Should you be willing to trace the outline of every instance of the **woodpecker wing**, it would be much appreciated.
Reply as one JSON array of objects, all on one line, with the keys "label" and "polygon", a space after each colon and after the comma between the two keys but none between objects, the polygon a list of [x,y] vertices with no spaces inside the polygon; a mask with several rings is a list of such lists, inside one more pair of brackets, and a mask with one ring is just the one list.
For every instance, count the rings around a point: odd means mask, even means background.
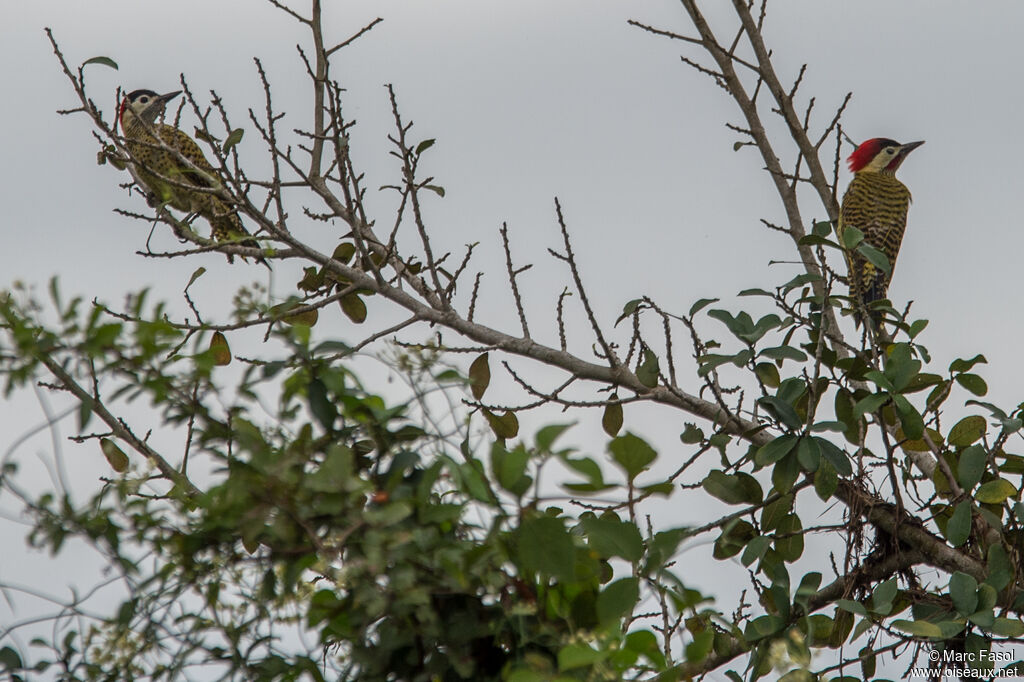
[{"label": "woodpecker wing", "polygon": [[186,133],[172,126],[164,124],[160,126],[159,134],[164,143],[176,150],[195,167],[195,170],[188,168],[183,169],[181,173],[182,181],[199,187],[214,188],[221,186],[218,177],[218,173],[212,166],[197,143]]}]

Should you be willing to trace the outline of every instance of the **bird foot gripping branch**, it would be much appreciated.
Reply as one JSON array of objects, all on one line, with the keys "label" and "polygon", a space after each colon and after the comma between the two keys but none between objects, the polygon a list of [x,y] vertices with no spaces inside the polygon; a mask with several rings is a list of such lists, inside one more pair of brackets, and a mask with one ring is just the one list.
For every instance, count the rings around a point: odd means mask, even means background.
[{"label": "bird foot gripping branch", "polygon": [[895,177],[895,173],[910,152],[922,145],[924,141],[902,144],[887,138],[874,138],[861,143],[848,159],[849,168],[855,174],[843,197],[837,233],[846,255],[851,305],[858,328],[867,316],[875,330],[880,330],[880,314],[868,310],[872,303],[885,299],[906,226],[911,194],[905,185]]},{"label": "bird foot gripping branch", "polygon": [[[245,238],[249,235],[236,211],[215,193],[223,184],[216,169],[211,165],[196,142],[186,133],[174,126],[158,122],[164,114],[167,103],[182,93],[178,90],[160,96],[152,90],[140,89],[127,94],[121,102],[118,116],[131,162],[126,166],[135,180],[150,198],[159,205],[166,205],[183,212],[201,215],[211,226],[213,239],[219,242],[231,241],[247,247],[260,248],[255,239]],[[267,265],[262,256],[257,261]]]}]

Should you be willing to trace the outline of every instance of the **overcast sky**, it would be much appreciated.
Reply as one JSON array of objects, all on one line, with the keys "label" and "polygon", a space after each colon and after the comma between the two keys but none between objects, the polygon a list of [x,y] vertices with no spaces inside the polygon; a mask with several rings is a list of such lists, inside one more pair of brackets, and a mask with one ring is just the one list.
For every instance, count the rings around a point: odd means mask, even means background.
[{"label": "overcast sky", "polygon": [[[625,301],[648,293],[669,309],[684,311],[698,297],[729,297],[748,286],[772,287],[797,273],[794,265],[769,266],[769,260],[793,260],[791,243],[759,226],[759,218],[782,220],[769,178],[753,149],[731,150],[737,138],[723,124],[742,120],[728,95],[679,61],[687,46],[651,36],[625,24],[629,18],[692,35],[683,7],[671,0],[374,1],[330,3],[326,31],[339,41],[379,15],[385,22],[338,56],[333,75],[347,88],[347,111],[359,121],[352,143],[372,189],[393,180],[396,168],[385,139],[391,123],[384,83],[394,83],[404,115],[415,121],[414,136],[439,140],[423,162],[448,193],[426,207],[439,245],[447,250],[480,240],[482,262],[502,266],[497,228],[507,220],[517,258],[539,263],[523,280],[527,299],[549,311],[565,279],[544,248],[558,245],[552,197],[562,201],[583,273],[603,320],[613,322]],[[908,230],[889,294],[898,305],[914,299],[914,314],[932,321],[924,338],[941,372],[952,358],[985,352],[991,401],[1011,407],[1022,400],[1018,341],[1024,329],[1018,309],[1024,239],[1018,214],[1021,191],[1020,90],[1024,4],[1010,0],[980,3],[787,0],[771,6],[765,33],[784,82],[809,63],[801,93],[817,97],[818,126],[829,119],[847,91],[855,92],[843,123],[852,138],[927,139],[899,171],[914,194]],[[189,274],[200,264],[211,270],[198,284],[210,309],[225,310],[238,284],[266,277],[259,266],[227,265],[220,255],[173,262],[140,258],[148,233],[146,226],[111,213],[115,207],[145,210],[144,203],[118,187],[128,176],[95,162],[97,148],[85,116],[58,117],[54,110],[77,105],[42,31],[51,26],[71,64],[102,54],[119,62],[119,71],[92,65],[87,72],[89,91],[110,118],[116,87],[175,91],[181,72],[200,97],[215,88],[237,124],[249,130],[238,151],[258,164],[264,150],[244,113],[248,107],[263,108],[253,57],[264,60],[286,128],[304,126],[311,97],[294,45],[307,40],[300,25],[259,0],[143,2],[137,0],[8,2],[0,11],[0,124],[5,162],[0,167],[4,248],[0,253],[0,289],[16,278],[43,287],[50,275],[60,275],[64,291],[119,302],[126,290],[152,286],[156,295],[177,300]],[[0,408],[0,438],[12,439],[41,417],[38,404],[22,396]],[[508,311],[502,280],[489,280],[487,318],[499,324]],[[336,237],[308,224],[308,239],[327,246]],[[728,2],[705,3],[714,19],[728,16]],[[290,292],[285,266],[274,281],[278,295]],[[12,570],[10,553],[0,556],[0,579]],[[805,218],[825,217],[808,197]],[[153,244],[170,249],[176,244],[163,233]],[[371,190],[371,200],[387,207],[386,198]],[[103,466],[97,452],[89,467]]]}]

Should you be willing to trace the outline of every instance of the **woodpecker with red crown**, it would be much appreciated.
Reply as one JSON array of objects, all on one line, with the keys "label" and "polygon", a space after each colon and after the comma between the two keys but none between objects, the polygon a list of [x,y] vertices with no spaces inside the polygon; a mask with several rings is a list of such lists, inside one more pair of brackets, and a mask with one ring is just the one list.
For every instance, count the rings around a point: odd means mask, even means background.
[{"label": "woodpecker with red crown", "polygon": [[[170,206],[178,210],[203,216],[211,225],[213,238],[217,241],[231,241],[247,247],[259,248],[259,244],[249,237],[236,211],[214,192],[223,187],[219,174],[208,161],[195,141],[187,134],[176,127],[159,122],[164,114],[167,103],[179,95],[181,91],[159,95],[152,90],[140,89],[126,95],[120,105],[118,118],[131,159],[128,168],[136,181],[149,196],[151,203],[156,202]],[[267,264],[263,257],[258,257],[259,262]]]},{"label": "woodpecker with red crown", "polygon": [[[857,327],[863,320],[865,311],[872,302],[885,299],[906,226],[911,194],[905,185],[894,175],[911,151],[922,145],[924,141],[902,144],[887,138],[874,138],[861,143],[848,159],[849,168],[854,174],[842,200],[837,232],[842,244],[852,241],[845,234],[846,228],[855,228],[862,233],[864,242],[885,254],[889,264],[887,271],[870,262],[857,247],[845,249],[850,295]],[[871,318],[877,329],[877,315],[871,314]]]}]

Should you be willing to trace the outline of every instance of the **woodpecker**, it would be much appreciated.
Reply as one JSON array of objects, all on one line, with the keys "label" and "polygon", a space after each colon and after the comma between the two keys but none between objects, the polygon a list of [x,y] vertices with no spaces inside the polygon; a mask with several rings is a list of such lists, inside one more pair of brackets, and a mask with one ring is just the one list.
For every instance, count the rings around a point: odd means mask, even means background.
[{"label": "woodpecker", "polygon": [[905,230],[911,194],[905,185],[895,177],[895,173],[909,153],[925,142],[920,141],[903,144],[887,138],[873,138],[861,143],[848,159],[849,169],[855,174],[843,197],[837,231],[841,243],[845,244],[844,231],[847,227],[857,228],[863,234],[864,242],[885,254],[890,265],[888,273],[872,264],[855,248],[846,250],[849,289],[857,327],[863,320],[863,310],[872,302],[886,298],[888,287]]},{"label": "woodpecker", "polygon": [[[236,211],[210,190],[216,190],[223,186],[217,172],[207,160],[199,146],[188,134],[173,126],[157,122],[164,114],[167,103],[179,95],[181,91],[159,95],[152,90],[140,89],[127,94],[120,104],[118,117],[125,140],[125,145],[132,159],[129,170],[136,181],[150,197],[150,201],[166,204],[178,210],[203,216],[211,224],[213,238],[217,241],[233,240],[243,246],[260,248],[254,239],[238,239],[249,234],[244,227]],[[257,261],[267,264],[260,256]]]}]

